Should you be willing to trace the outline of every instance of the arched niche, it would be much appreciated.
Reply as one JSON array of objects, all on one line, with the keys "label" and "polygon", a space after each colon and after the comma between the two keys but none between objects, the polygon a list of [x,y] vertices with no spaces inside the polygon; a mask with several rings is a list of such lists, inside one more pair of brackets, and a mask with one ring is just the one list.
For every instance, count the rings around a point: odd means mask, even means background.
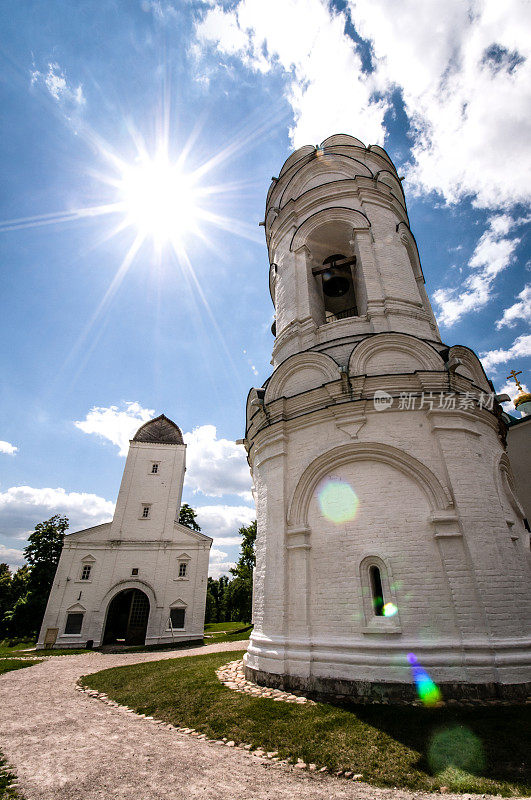
[{"label": "arched niche", "polygon": [[434,348],[415,337],[399,333],[384,333],[363,339],[354,349],[349,360],[349,374],[355,375],[398,374],[411,373],[419,370],[434,371],[442,371],[444,367],[443,359]]},{"label": "arched niche", "polygon": [[363,142],[357,138],[347,134],[339,133],[341,134],[334,134],[326,139],[321,143],[321,147],[346,146],[359,147],[365,150],[365,146]]},{"label": "arched niche", "polygon": [[321,156],[307,160],[296,168],[287,181],[278,200],[278,206],[283,207],[291,199],[300,197],[304,192],[324,184],[344,180],[351,180],[359,176],[372,178],[373,174],[369,167],[363,162],[350,155],[338,153],[326,153]]},{"label": "arched niche", "polygon": [[494,463],[494,478],[501,504],[505,511],[514,513],[518,519],[523,520],[525,517],[525,513],[517,497],[514,477],[507,453],[503,453],[500,459]]},{"label": "arched niche", "polygon": [[[290,251],[294,252],[304,245],[310,250],[315,257],[319,258],[322,250],[324,259],[329,253],[330,247],[336,247],[341,244],[344,249],[348,244],[354,231],[361,230],[369,230],[371,225],[369,219],[363,212],[347,207],[329,207],[313,214],[301,223],[294,233],[290,245]],[[326,238],[326,242],[322,243],[323,234]]]},{"label": "arched niche", "polygon": [[451,505],[446,492],[439,480],[429,468],[403,450],[376,442],[356,442],[334,448],[319,456],[307,466],[300,478],[295,489],[289,506],[288,517],[288,529],[308,529],[308,510],[319,482],[331,471],[343,465],[366,461],[386,464],[404,474],[417,484],[427,499],[428,505],[432,513],[450,509]]},{"label": "arched niche", "polygon": [[424,286],[424,277],[421,265],[416,241],[408,225],[405,221],[400,221],[396,227],[400,240],[405,247],[408,254],[414,275],[418,283],[421,282]]},{"label": "arched niche", "polygon": [[283,176],[294,164],[307,157],[315,152],[315,145],[305,145],[292,153],[285,162],[279,174],[279,178]]},{"label": "arched niche", "polygon": [[271,377],[267,386],[265,396],[266,403],[283,396],[290,397],[300,393],[323,385],[339,378],[339,369],[337,364],[330,356],[313,351],[296,354],[285,360],[275,371]]},{"label": "arched niche", "polygon": [[456,369],[456,373],[465,377],[472,381],[476,385],[486,392],[492,392],[480,361],[476,354],[467,347],[460,345],[455,345],[449,349],[449,358],[454,357],[460,359],[463,363]]},{"label": "arched niche", "polygon": [[376,172],[375,179],[376,183],[380,182],[389,187],[395,194],[398,198],[401,204],[405,206],[405,196],[402,185],[395,172],[385,169]]}]

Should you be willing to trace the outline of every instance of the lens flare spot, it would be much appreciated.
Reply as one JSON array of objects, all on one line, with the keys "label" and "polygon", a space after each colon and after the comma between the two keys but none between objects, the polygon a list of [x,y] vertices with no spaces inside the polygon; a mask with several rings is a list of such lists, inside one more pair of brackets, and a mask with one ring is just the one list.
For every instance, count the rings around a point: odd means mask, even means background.
[{"label": "lens flare spot", "polygon": [[389,602],[384,604],[382,611],[383,611],[383,616],[389,617],[393,616],[397,614],[398,610],[397,606],[393,603]]},{"label": "lens flare spot", "polygon": [[457,770],[470,774],[481,774],[485,768],[485,758],[482,744],[478,737],[467,728],[460,725],[456,725],[449,728],[442,729],[435,732],[430,742],[428,750],[428,759],[430,767],[434,774],[439,774]]},{"label": "lens flare spot", "polygon": [[318,496],[319,503],[322,514],[328,519],[336,523],[341,523],[353,520],[356,515],[359,503],[359,499],[355,492],[347,482],[336,480],[330,480],[319,489]]},{"label": "lens flare spot", "polygon": [[407,659],[411,667],[412,675],[416,688],[418,696],[424,705],[430,707],[436,706],[442,699],[442,694],[440,690],[423,667],[419,664],[415,654],[409,652]]}]

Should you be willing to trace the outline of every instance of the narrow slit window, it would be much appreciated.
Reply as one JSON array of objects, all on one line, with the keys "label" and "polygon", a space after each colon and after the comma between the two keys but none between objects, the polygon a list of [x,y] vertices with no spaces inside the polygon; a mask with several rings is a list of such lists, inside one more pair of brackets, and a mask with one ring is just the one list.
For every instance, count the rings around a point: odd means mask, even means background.
[{"label": "narrow slit window", "polygon": [[92,569],[91,565],[83,565],[82,570],[81,576],[81,580],[86,581],[90,580],[91,570]]},{"label": "narrow slit window", "polygon": [[373,606],[375,616],[384,616],[384,604],[383,591],[380,571],[378,567],[374,566],[371,566],[369,571]]}]

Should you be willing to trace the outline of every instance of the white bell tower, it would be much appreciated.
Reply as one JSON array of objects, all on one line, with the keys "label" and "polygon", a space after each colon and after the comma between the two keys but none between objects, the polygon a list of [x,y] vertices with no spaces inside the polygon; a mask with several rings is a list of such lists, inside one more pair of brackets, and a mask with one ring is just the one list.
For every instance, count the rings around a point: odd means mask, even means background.
[{"label": "white bell tower", "polygon": [[256,489],[258,528],[254,599],[255,626],[246,658],[246,673],[260,683],[354,696],[413,697],[411,658],[424,667],[446,696],[520,696],[529,688],[530,637],[526,596],[529,583],[529,540],[505,451],[505,432],[499,408],[477,356],[466,347],[443,345],[426,292],[415,240],[410,230],[401,181],[386,151],[345,135],[335,135],[318,147],[305,146],[289,156],[267,196],[265,230],[270,259],[270,289],[276,312],[272,375],[261,388],[249,392],[245,443]]}]

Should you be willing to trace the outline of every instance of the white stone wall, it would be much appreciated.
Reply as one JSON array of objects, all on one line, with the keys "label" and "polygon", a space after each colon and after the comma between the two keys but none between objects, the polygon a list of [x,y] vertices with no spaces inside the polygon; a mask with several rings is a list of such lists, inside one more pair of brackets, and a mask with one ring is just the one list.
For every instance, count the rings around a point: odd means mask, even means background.
[{"label": "white stone wall", "polygon": [[[413,652],[437,683],[518,685],[531,680],[531,634],[525,600],[530,583],[529,543],[503,443],[503,430],[494,408],[459,407],[459,398],[492,392],[477,357],[464,346],[447,348],[441,341],[423,283],[421,270],[393,167],[386,183],[363,176],[363,169],[382,170],[388,156],[379,148],[369,151],[350,137],[331,137],[322,156],[305,147],[289,158],[268,196],[266,234],[271,260],[278,265],[272,284],[277,320],[273,373],[263,392],[250,391],[245,442],[254,479],[258,522],[254,592],[254,630],[246,658],[248,668],[312,681],[321,678],[390,683],[411,683],[407,654]],[[332,252],[346,253],[345,226],[351,221],[350,245],[366,288],[366,314],[321,325],[315,310],[311,265]],[[320,489],[333,479],[351,487],[359,499],[356,515],[340,523],[326,518],[319,504]],[[388,617],[375,616],[368,571],[371,564],[380,564],[385,601],[394,603],[398,613]],[[377,411],[372,398],[380,390],[392,395],[392,407]],[[458,397],[454,409],[440,406],[440,392]],[[400,394],[412,394],[416,405],[409,410],[400,409]],[[357,162],[337,159],[337,153],[350,154]],[[450,358],[459,359],[457,371],[447,367]]]},{"label": "white stone wall", "polygon": [[[92,640],[95,648],[101,645],[110,602],[122,589],[137,588],[147,595],[150,605],[146,641],[150,645],[203,637],[209,554],[212,540],[175,522],[180,507],[185,466],[185,445],[145,443],[132,441],[127,459],[114,517],[112,522],[66,536],[43,622],[37,646],[42,648],[47,628],[58,628],[57,647],[84,647],[87,641]],[[185,607],[185,628],[172,632],[168,622],[172,606]],[[84,613],[81,634],[65,634],[66,619],[69,613]],[[91,563],[90,580],[81,580],[82,565]],[[182,559],[188,564],[186,576],[179,578],[179,563]],[[150,504],[150,516],[144,520],[141,510],[143,504]],[[157,474],[151,471],[153,462],[158,464]],[[137,576],[131,573],[138,568]]]},{"label": "white stone wall", "polygon": [[[119,539],[124,537],[128,539],[164,538],[172,528],[180,507],[185,469],[185,445],[171,445],[131,441],[112,523],[111,538]],[[150,504],[150,517],[144,520],[141,510],[144,503]],[[153,462],[158,464],[158,470],[155,475],[151,471]]]}]

